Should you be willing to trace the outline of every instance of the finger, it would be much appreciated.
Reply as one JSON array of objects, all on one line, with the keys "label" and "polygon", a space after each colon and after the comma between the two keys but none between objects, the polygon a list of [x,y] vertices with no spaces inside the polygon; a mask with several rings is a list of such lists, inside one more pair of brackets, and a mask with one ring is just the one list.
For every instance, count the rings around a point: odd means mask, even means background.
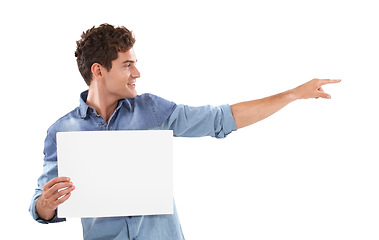
[{"label": "finger", "polygon": [[337,83],[341,82],[341,79],[320,79],[321,85],[323,85],[333,83]]},{"label": "finger", "polygon": [[52,200],[55,201],[59,200],[61,197],[71,192],[75,189],[75,186],[74,186],[67,188],[56,193],[52,196],[51,197]]},{"label": "finger", "polygon": [[59,199],[55,201],[50,205],[55,209],[61,204],[67,200],[68,200],[71,195],[71,193],[68,193]]},{"label": "finger", "polygon": [[69,182],[70,180],[70,178],[66,177],[58,177],[54,178],[49,181],[43,186],[43,190],[46,191],[51,188],[51,187],[57,183],[62,182]]},{"label": "finger", "polygon": [[45,196],[48,198],[59,191],[61,189],[67,188],[73,186],[73,183],[71,182],[59,182],[61,183],[57,183],[51,187],[51,188],[46,191]]},{"label": "finger", "polygon": [[325,99],[331,99],[331,96],[328,94],[324,92],[319,92],[319,96],[317,96]]},{"label": "finger", "polygon": [[71,193],[72,192],[68,193],[64,196],[56,201],[57,207],[64,202],[70,198],[71,194]]}]

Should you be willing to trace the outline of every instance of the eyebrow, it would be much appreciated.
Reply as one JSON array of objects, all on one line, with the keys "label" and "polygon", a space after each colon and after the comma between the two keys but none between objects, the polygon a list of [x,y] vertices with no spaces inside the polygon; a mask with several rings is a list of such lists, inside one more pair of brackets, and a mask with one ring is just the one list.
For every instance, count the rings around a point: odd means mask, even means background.
[{"label": "eyebrow", "polygon": [[126,63],[133,63],[137,62],[137,58],[134,62],[134,60],[126,60],[122,62],[123,64]]}]

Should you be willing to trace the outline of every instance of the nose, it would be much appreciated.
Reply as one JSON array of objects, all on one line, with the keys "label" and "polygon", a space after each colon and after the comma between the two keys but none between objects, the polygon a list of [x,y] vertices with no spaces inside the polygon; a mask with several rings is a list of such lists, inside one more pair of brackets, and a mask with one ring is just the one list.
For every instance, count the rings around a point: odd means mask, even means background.
[{"label": "nose", "polygon": [[132,77],[135,78],[139,78],[140,77],[140,73],[135,65],[132,72]]}]

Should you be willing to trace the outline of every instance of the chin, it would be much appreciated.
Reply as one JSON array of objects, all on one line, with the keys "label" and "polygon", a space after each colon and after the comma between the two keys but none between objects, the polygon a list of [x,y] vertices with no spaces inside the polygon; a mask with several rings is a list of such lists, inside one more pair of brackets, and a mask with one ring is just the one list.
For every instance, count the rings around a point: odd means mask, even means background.
[{"label": "chin", "polygon": [[135,98],[137,96],[137,92],[135,91],[133,92],[128,94],[126,98]]}]

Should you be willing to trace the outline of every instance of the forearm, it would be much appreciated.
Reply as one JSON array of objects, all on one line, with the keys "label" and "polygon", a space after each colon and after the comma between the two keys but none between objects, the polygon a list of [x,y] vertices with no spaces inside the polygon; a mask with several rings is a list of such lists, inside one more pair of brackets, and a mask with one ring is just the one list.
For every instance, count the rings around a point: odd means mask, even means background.
[{"label": "forearm", "polygon": [[233,116],[236,123],[237,129],[250,125],[266,118],[278,111],[284,107],[288,104],[298,99],[319,98],[323,98],[330,99],[331,97],[329,94],[325,93],[321,86],[332,83],[337,83],[342,80],[318,79],[314,79],[293,89],[282,93],[261,99],[245,102],[238,103],[231,106]]},{"label": "forearm", "polygon": [[270,116],[284,107],[288,104],[297,99],[292,89],[288,91],[271,96],[261,99],[244,102],[238,103],[231,106],[232,113],[236,123],[237,129],[253,124],[266,118]]}]

